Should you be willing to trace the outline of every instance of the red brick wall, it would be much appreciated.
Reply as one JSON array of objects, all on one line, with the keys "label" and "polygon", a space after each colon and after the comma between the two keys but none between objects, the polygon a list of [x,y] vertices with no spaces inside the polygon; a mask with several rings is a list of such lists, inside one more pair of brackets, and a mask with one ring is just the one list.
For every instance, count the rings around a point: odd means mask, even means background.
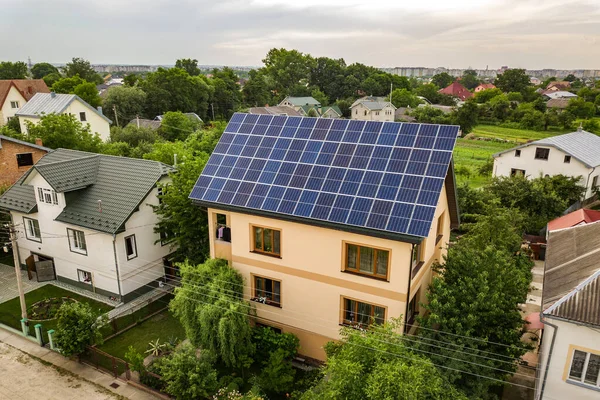
[{"label": "red brick wall", "polygon": [[0,186],[10,185],[17,181],[21,176],[31,168],[30,166],[19,167],[17,163],[16,154],[23,153],[33,153],[33,162],[35,163],[47,152],[24,145],[15,143],[7,140],[2,140],[0,151]]}]

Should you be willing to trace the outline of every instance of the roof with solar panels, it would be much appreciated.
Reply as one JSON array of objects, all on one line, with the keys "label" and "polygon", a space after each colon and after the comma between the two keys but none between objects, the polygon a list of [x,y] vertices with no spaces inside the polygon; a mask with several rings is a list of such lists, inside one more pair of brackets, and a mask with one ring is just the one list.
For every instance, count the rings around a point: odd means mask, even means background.
[{"label": "roof with solar panels", "polygon": [[459,222],[451,157],[459,130],[459,126],[443,125],[243,114],[235,113],[229,123],[190,195],[191,199],[202,206],[247,213],[416,243],[428,235],[442,189],[446,182],[451,218],[455,226]]}]

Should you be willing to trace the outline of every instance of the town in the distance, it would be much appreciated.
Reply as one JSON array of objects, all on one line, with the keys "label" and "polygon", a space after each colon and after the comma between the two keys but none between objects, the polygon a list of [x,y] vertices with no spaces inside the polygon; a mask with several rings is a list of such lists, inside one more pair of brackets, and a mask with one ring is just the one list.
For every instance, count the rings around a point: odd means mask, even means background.
[{"label": "town in the distance", "polygon": [[600,69],[567,69],[377,67],[275,47],[266,54],[260,67],[203,66],[196,58],[178,58],[173,65],[93,64],[81,57],[62,62],[0,61],[0,366],[0,398],[273,400],[278,399],[521,400],[598,399],[600,395]]}]

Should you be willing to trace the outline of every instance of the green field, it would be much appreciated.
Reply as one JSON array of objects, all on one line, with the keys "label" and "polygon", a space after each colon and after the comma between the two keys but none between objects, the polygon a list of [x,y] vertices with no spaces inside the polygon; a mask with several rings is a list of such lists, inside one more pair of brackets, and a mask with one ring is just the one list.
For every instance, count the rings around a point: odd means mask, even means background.
[{"label": "green field", "polygon": [[564,133],[568,133],[565,131],[534,131],[530,130],[509,128],[491,125],[479,125],[474,128],[472,133],[479,137],[486,137],[502,139],[522,143],[533,140],[537,140]]}]

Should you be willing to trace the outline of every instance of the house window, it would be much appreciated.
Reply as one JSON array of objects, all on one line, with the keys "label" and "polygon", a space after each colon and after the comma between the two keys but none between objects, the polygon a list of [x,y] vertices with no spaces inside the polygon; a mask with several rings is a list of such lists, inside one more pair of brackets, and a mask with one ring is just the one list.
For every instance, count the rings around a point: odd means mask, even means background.
[{"label": "house window", "polygon": [[511,176],[525,176],[525,170],[519,169],[511,169]]},{"label": "house window", "polygon": [[159,234],[161,247],[167,244],[171,241],[171,239],[168,233],[166,232],[161,231]]},{"label": "house window", "polygon": [[578,350],[574,350],[573,356],[569,373],[569,379],[598,388],[600,387],[599,374],[600,376],[600,354],[595,354]]},{"label": "house window", "polygon": [[253,252],[263,253],[267,255],[275,256],[279,257],[281,252],[280,245],[280,240],[281,232],[275,229],[252,226],[253,236]]},{"label": "house window", "polygon": [[258,276],[254,276],[253,298],[252,300],[266,304],[279,307],[281,306],[281,283],[280,281],[262,277]]},{"label": "house window", "polygon": [[355,115],[359,114],[358,113],[358,109],[355,110]]},{"label": "house window", "polygon": [[19,107],[19,102],[17,101],[11,101],[11,108],[14,109],[18,109]]},{"label": "house window", "polygon": [[81,122],[85,122],[87,121],[86,117],[86,113],[85,112],[81,112],[79,113],[80,119]]},{"label": "house window", "polygon": [[343,315],[342,322],[343,324],[359,328],[367,327],[373,323],[382,324],[385,320],[385,308],[383,307],[346,298],[342,298],[343,309],[341,314]]},{"label": "house window", "polygon": [[58,198],[56,193],[54,190],[43,188],[38,188],[38,195],[39,201],[43,203],[50,204],[58,205]]},{"label": "house window", "polygon": [[436,236],[436,244],[443,238],[444,230],[444,220],[445,214],[443,213],[438,217],[437,221]]},{"label": "house window", "polygon": [[164,194],[163,189],[162,187],[157,187],[157,193],[158,203],[161,204],[162,204],[163,200],[162,198]]},{"label": "house window", "polygon": [[92,274],[89,272],[77,269],[79,283],[80,282],[92,285]]},{"label": "house window", "polygon": [[535,157],[535,159],[546,160],[548,160],[549,156],[549,149],[545,148],[536,148]]},{"label": "house window", "polygon": [[388,275],[389,255],[389,251],[387,250],[373,248],[369,247],[346,243],[344,271],[356,273],[379,278],[387,279]]},{"label": "house window", "polygon": [[22,153],[20,154],[16,154],[17,163],[18,167],[30,166],[34,164],[33,161],[33,154],[31,153]]},{"label": "house window", "polygon": [[40,228],[39,229],[39,224],[37,220],[24,217],[24,221],[26,237],[27,239],[38,242],[42,242]]},{"label": "house window", "polygon": [[376,111],[375,114],[376,115],[378,116],[379,115],[379,111]]},{"label": "house window", "polygon": [[597,175],[593,178],[592,183],[592,189],[595,190],[598,186],[598,181],[599,175]]},{"label": "house window", "polygon": [[569,155],[565,155],[564,159],[564,163],[570,163],[571,159],[571,156]]},{"label": "house window", "polygon": [[419,314],[419,308],[418,304],[420,296],[420,288],[409,303],[407,312],[407,316],[406,320],[408,325],[412,325],[414,321],[415,316]]},{"label": "house window", "polygon": [[520,157],[521,155],[521,151],[522,150],[518,149],[516,150],[515,151],[515,157]]},{"label": "house window", "polygon": [[364,113],[365,117],[367,114],[367,110],[365,110]]},{"label": "house window", "polygon": [[75,230],[67,228],[68,237],[69,241],[70,249],[73,252],[85,255],[87,255],[87,248],[86,243],[85,236],[83,231]]},{"label": "house window", "polygon": [[137,249],[136,244],[135,235],[133,235],[125,237],[125,246],[127,258],[128,261],[137,257]]}]

